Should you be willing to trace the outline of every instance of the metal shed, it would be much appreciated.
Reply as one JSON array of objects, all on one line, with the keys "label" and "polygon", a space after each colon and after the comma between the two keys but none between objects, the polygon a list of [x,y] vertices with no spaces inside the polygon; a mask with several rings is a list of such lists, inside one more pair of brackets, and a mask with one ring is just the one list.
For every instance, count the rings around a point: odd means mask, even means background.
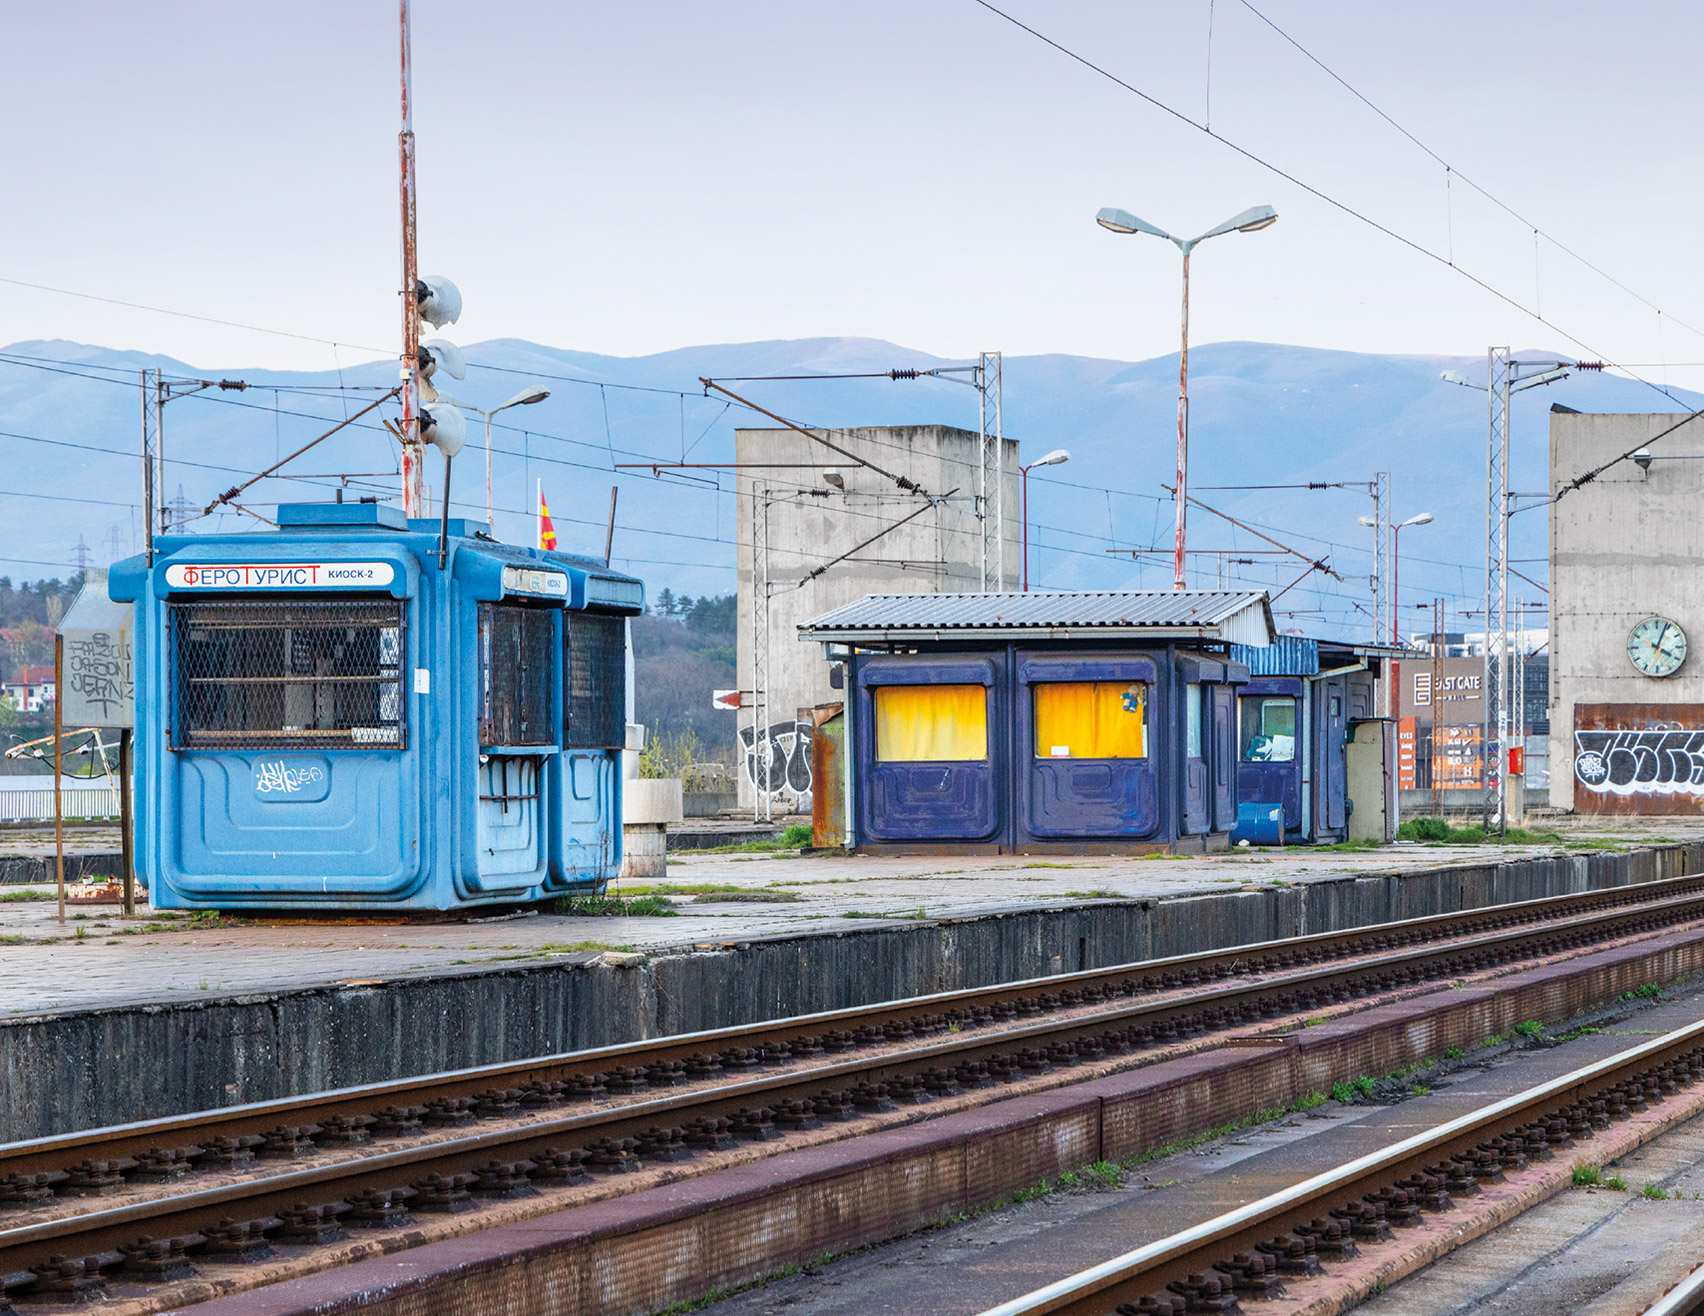
[{"label": "metal shed", "polygon": [[1264,592],[1124,592],[873,595],[801,625],[800,639],[821,643],[827,660],[841,665],[846,697],[844,842],[855,849],[942,847],[1002,852],[1204,850],[1225,846],[1236,817],[1235,690],[1248,679],[1247,667],[1227,655],[1232,642],[1258,648],[1274,638],[1269,606]]},{"label": "metal shed", "polygon": [[621,857],[621,774],[628,705],[626,618],[643,607],[642,583],[592,560],[496,543],[477,522],[410,520],[382,504],[281,505],[277,531],[235,535],[168,535],[157,540],[152,561],[140,555],[112,568],[110,597],[136,603],[137,865],[156,907],[327,910],[429,910],[535,901],[555,893],[596,888],[617,872]]}]

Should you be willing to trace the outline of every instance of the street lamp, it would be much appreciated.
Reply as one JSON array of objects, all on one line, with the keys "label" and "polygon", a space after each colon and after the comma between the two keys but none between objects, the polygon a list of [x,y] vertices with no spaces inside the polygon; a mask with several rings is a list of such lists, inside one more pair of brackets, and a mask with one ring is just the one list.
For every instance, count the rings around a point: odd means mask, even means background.
[{"label": "street lamp", "polygon": [[1277,212],[1271,206],[1264,205],[1251,208],[1190,240],[1180,239],[1119,208],[1102,208],[1096,216],[1097,223],[1110,231],[1122,234],[1145,233],[1172,241],[1182,253],[1182,343],[1180,355],[1180,386],[1178,406],[1178,423],[1174,589],[1185,590],[1185,549],[1187,494],[1188,414],[1187,388],[1189,263],[1192,249],[1206,239],[1230,232],[1254,232],[1269,227],[1277,221]]},{"label": "street lamp", "polygon": [[522,405],[531,405],[541,402],[550,396],[549,391],[537,386],[524,389],[495,407],[484,409],[442,394],[438,395],[442,400],[482,416],[485,424],[485,454],[487,497],[487,519],[488,529],[493,529],[491,447],[491,420],[494,415],[509,408]]},{"label": "street lamp", "polygon": [[1068,450],[1058,449],[1050,452],[1038,460],[1027,465],[1020,464],[1019,468],[1021,477],[1021,517],[1023,525],[1022,546],[1022,591],[1028,592],[1027,549],[1027,474],[1032,467],[1062,464],[1069,461],[1070,457]]},{"label": "street lamp", "polygon": [[[1398,615],[1399,601],[1399,531],[1408,526],[1430,524],[1434,518],[1429,512],[1422,512],[1399,523],[1393,523],[1390,528],[1391,534],[1392,581],[1391,596],[1391,638],[1393,644],[1400,644]],[[1374,517],[1363,516],[1357,519],[1362,526],[1376,527],[1377,521]]]}]

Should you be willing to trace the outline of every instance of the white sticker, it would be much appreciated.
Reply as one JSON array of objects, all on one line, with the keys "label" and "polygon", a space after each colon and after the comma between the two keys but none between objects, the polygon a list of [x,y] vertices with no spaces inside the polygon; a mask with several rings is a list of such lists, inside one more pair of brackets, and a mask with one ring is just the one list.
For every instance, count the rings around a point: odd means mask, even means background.
[{"label": "white sticker", "polygon": [[505,592],[518,592],[565,598],[569,593],[567,576],[560,572],[505,566],[502,572],[502,582]]},{"label": "white sticker", "polygon": [[1060,746],[1056,745],[1051,747],[1051,757],[1056,758],[1070,758],[1070,751],[1068,746]]},{"label": "white sticker", "polygon": [[171,564],[166,571],[166,584],[172,588],[223,590],[330,588],[368,589],[388,586],[394,578],[394,568],[386,562],[298,562],[294,563],[216,564]]},{"label": "white sticker", "polygon": [[414,668],[413,690],[417,694],[430,694],[430,676],[429,669],[421,667]]}]

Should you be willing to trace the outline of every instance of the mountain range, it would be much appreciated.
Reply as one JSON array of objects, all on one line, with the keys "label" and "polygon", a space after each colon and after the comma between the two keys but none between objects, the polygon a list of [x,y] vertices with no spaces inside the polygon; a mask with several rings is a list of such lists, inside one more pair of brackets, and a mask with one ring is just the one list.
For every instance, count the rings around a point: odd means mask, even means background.
[{"label": "mountain range", "polygon": [[[948,378],[731,379],[735,377],[863,374],[966,364],[872,338],[821,338],[699,346],[626,359],[502,339],[467,347],[468,378],[441,382],[458,397],[489,408],[531,383],[551,390],[545,402],[501,412],[492,429],[492,504],[497,536],[523,542],[531,536],[534,493],[542,484],[563,547],[602,555],[611,484],[620,488],[613,558],[652,587],[697,596],[733,590],[735,512],[731,463],[735,425],[774,423],[703,389],[699,377],[719,378],[746,399],[812,427],[941,422],[976,429],[977,393]],[[1320,634],[1369,634],[1370,533],[1356,522],[1373,508],[1363,488],[1306,489],[1308,483],[1360,485],[1389,471],[1395,519],[1430,511],[1435,522],[1404,533],[1401,579],[1405,606],[1443,596],[1470,610],[1482,589],[1486,410],[1483,393],[1441,381],[1444,369],[1483,380],[1483,356],[1387,356],[1274,344],[1223,341],[1191,349],[1191,490],[1200,500],[1311,556],[1322,555],[1344,580],[1312,576],[1279,600],[1280,621]],[[138,370],[157,367],[169,378],[242,381],[246,389],[190,392],[165,406],[166,495],[186,515],[298,449],[396,384],[396,363],[378,360],[320,372],[266,370],[232,361],[192,364],[143,353],[60,341],[24,341],[0,350],[0,572],[23,578],[66,574],[82,553],[96,566],[135,550],[141,533]],[[1042,588],[1164,587],[1169,581],[1178,356],[1136,362],[1049,353],[1004,358],[1004,428],[1028,461],[1056,447],[1070,450],[1070,464],[1035,471],[1030,492],[1031,583]],[[281,467],[299,480],[268,479],[235,500],[265,517],[279,501],[327,501],[341,483],[349,496],[395,497],[398,444],[371,412]],[[1704,398],[1606,373],[1584,372],[1520,396],[1513,406],[1511,487],[1544,488],[1548,404],[1588,411],[1679,412],[1704,406]],[[1198,584],[1281,589],[1304,565],[1249,552],[1272,545],[1199,509],[1191,513],[1190,545],[1251,560],[1194,559]],[[468,448],[454,466],[453,512],[485,517],[484,432],[472,415]],[[1544,515],[1517,519],[1511,558],[1536,582],[1544,582]],[[262,528],[243,513],[227,509],[186,521],[186,531]],[[619,463],[703,463],[654,473]],[[428,481],[441,482],[442,463],[429,457]],[[1144,559],[1106,550],[1160,549]]]}]

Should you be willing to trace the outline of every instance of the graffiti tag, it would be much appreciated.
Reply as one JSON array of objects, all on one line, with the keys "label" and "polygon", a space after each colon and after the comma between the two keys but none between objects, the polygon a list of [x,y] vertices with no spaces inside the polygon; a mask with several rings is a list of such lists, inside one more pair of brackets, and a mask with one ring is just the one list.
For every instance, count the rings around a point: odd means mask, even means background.
[{"label": "graffiti tag", "polygon": [[76,720],[105,725],[128,724],[134,696],[132,655],[127,636],[121,631],[98,630],[85,633],[67,634],[64,649],[64,674],[68,694]]},{"label": "graffiti tag", "polygon": [[281,760],[259,762],[255,766],[255,789],[259,794],[278,793],[294,794],[308,789],[325,781],[326,775],[323,767],[313,764],[294,767]]},{"label": "graffiti tag", "polygon": [[810,720],[788,720],[774,723],[755,736],[753,727],[740,728],[739,735],[746,775],[755,790],[794,795],[800,808],[808,807],[812,786],[811,760],[814,728]]},{"label": "graffiti tag", "polygon": [[1642,730],[1577,731],[1574,771],[1580,783],[1593,791],[1619,795],[1684,793],[1704,796],[1704,730],[1671,726]]}]

